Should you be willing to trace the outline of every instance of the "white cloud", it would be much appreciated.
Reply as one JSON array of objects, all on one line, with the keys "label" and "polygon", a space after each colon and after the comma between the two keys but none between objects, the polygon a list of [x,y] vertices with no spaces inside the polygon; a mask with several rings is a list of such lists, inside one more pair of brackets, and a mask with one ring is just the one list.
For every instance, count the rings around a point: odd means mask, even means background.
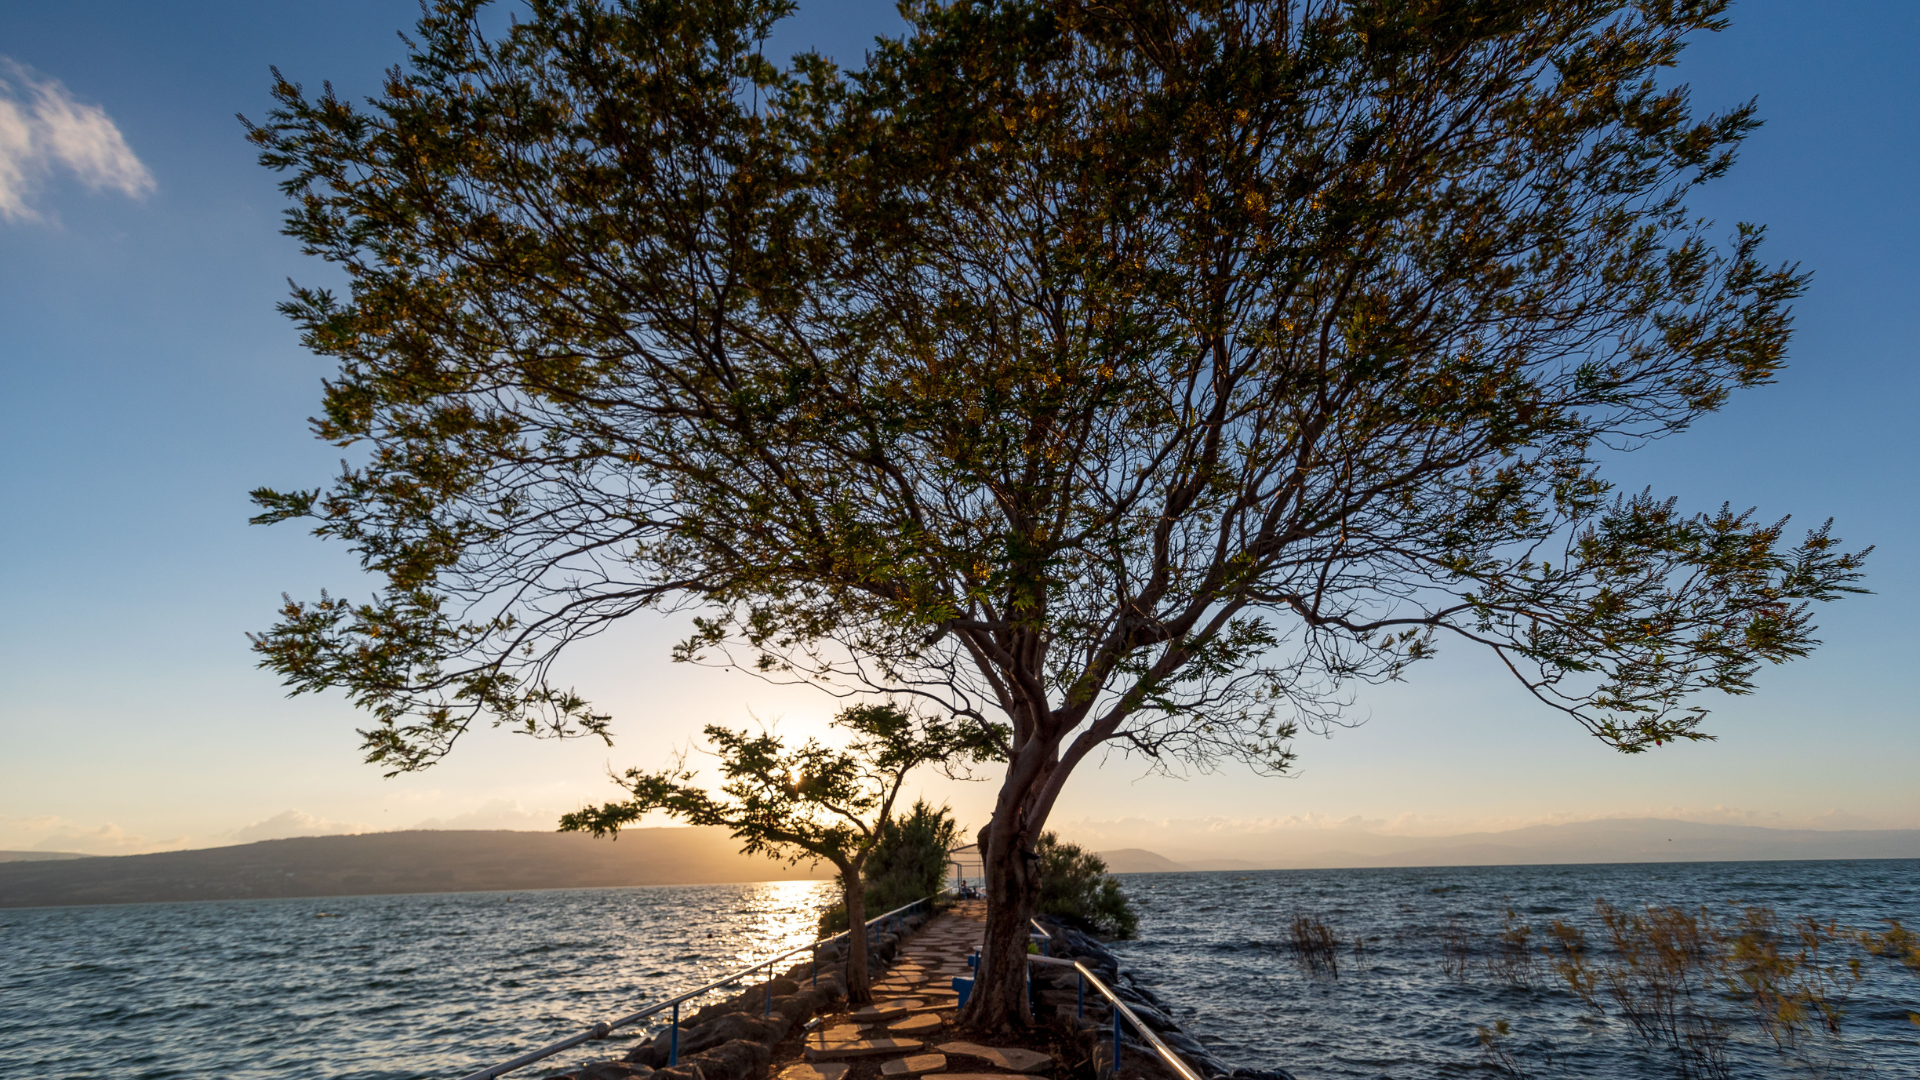
[{"label": "white cloud", "polygon": [[554,831],[563,812],[557,809],[539,808],[528,810],[518,800],[492,800],[473,810],[443,818],[435,817],[423,820],[410,827],[416,829]]},{"label": "white cloud", "polygon": [[272,817],[238,828],[226,835],[237,844],[296,837],[353,834],[373,831],[371,826],[356,823],[336,822],[296,809],[290,809]]},{"label": "white cloud", "polygon": [[136,199],[155,188],[154,178],[101,107],[80,102],[57,80],[36,78],[26,67],[0,56],[0,221],[32,221],[41,218],[30,202],[43,180],[56,172],[66,172],[92,190],[113,190]]},{"label": "white cloud", "polygon": [[100,855],[138,854],[179,849],[189,845],[190,836],[155,839],[129,833],[113,822],[90,826],[48,815],[0,819],[0,848]]}]

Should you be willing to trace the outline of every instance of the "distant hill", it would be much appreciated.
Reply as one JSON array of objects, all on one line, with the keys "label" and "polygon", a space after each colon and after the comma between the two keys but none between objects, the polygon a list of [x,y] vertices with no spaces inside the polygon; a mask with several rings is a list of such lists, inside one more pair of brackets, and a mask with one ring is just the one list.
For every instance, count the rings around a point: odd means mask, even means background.
[{"label": "distant hill", "polygon": [[1184,864],[1175,862],[1151,851],[1137,848],[1098,852],[1099,857],[1106,862],[1109,872],[1116,873],[1179,872],[1194,869]]},{"label": "distant hill", "polygon": [[0,851],[0,863],[58,861],[89,858],[93,856],[77,853],[36,851]]},{"label": "distant hill", "polygon": [[172,901],[740,882],[828,876],[810,867],[739,855],[724,829],[628,829],[617,841],[597,840],[583,834],[506,831],[425,830],[276,840],[226,847],[140,855],[0,862],[0,908]]},{"label": "distant hill", "polygon": [[[1483,865],[1920,858],[1920,830],[1790,830],[1645,818],[1602,820],[1501,831],[1425,837],[1393,836],[1352,829],[1306,830],[1251,836],[1227,858],[1227,851],[1177,851],[1175,859],[1134,848],[1127,851],[1171,864],[1168,868],[1206,870]],[[1146,862],[1136,868],[1114,872],[1150,872]]]}]

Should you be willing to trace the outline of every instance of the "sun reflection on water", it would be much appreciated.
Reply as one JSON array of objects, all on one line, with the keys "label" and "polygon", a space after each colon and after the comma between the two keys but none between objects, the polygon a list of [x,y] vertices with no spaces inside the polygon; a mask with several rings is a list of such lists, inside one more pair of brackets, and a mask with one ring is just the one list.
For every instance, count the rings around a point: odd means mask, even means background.
[{"label": "sun reflection on water", "polygon": [[809,943],[818,937],[818,922],[822,909],[832,902],[835,886],[832,882],[810,881],[776,881],[745,886],[732,925],[732,950],[720,966],[734,968],[761,963],[773,956]]}]

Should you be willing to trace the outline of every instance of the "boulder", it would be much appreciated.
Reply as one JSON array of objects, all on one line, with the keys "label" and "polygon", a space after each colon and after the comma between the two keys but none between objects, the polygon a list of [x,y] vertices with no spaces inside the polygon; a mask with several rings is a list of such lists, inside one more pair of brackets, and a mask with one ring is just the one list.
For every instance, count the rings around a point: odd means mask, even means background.
[{"label": "boulder", "polygon": [[683,1061],[678,1065],[654,1070],[650,1080],[706,1080],[699,1066]]},{"label": "boulder", "polygon": [[705,1080],[761,1080],[765,1077],[771,1056],[770,1048],[758,1042],[741,1039],[735,1039],[704,1051],[687,1060],[688,1064],[698,1065]]},{"label": "boulder", "polygon": [[[736,1011],[716,1016],[697,1026],[682,1023],[677,1050],[682,1061],[711,1048],[736,1039],[742,1039],[770,1046],[782,1040],[793,1023],[792,1019],[779,1012],[765,1018],[749,1013]],[[660,1033],[650,1041],[635,1047],[623,1059],[628,1062],[660,1069],[667,1064],[671,1031]]]},{"label": "boulder", "polygon": [[630,1080],[630,1078],[646,1078],[651,1076],[653,1070],[645,1066],[617,1060],[608,1060],[589,1064],[577,1068],[565,1075],[576,1080]]},{"label": "boulder", "polygon": [[779,1042],[785,1037],[793,1021],[778,1012],[767,1018],[754,1013],[736,1012],[715,1019],[691,1032],[692,1040],[683,1038],[680,1049],[682,1058],[731,1041],[744,1040],[770,1046]]},{"label": "boulder", "polygon": [[775,998],[773,1002],[773,1014],[785,1017],[790,1024],[801,1023],[817,1014],[832,999],[828,994],[810,989],[804,989],[795,993]]}]

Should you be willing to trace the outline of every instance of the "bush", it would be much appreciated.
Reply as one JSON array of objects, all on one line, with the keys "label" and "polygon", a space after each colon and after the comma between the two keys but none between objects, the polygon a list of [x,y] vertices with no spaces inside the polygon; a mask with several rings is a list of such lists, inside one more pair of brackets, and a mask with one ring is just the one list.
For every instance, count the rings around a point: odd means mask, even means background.
[{"label": "bush", "polygon": [[1095,854],[1084,851],[1076,845],[1060,841],[1054,833],[1042,833],[1036,848],[1041,878],[1040,912],[1110,937],[1131,938],[1137,930],[1138,917],[1116,879],[1107,873],[1106,863]]},{"label": "bush", "polygon": [[[869,919],[937,892],[945,881],[950,852],[958,840],[959,828],[947,807],[934,808],[920,799],[906,815],[881,822],[878,840],[863,869],[864,896]],[[828,934],[847,929],[848,921],[844,903],[837,903],[821,916],[821,933]]]}]

